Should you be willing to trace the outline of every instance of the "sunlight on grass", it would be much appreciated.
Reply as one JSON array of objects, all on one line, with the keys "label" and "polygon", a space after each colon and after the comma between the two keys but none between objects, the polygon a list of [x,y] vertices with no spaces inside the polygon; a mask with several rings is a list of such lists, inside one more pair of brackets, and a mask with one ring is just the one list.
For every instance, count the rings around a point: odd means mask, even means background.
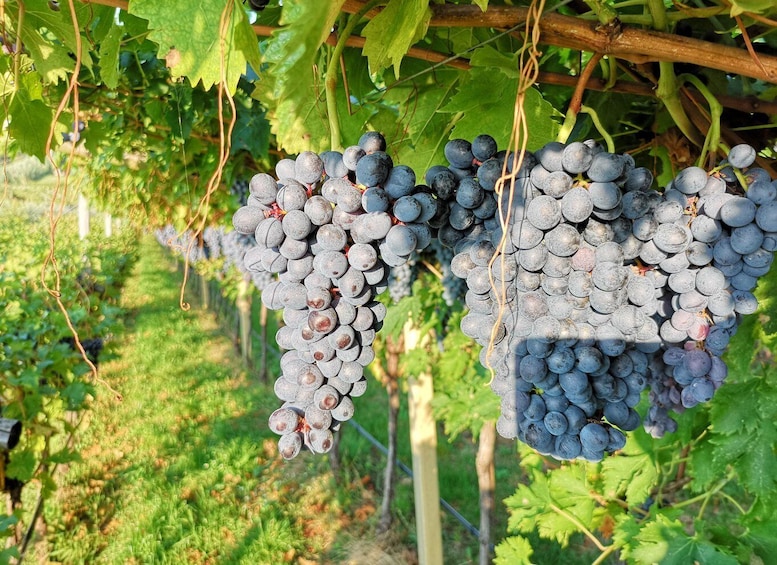
[{"label": "sunlight on grass", "polygon": [[160,249],[152,243],[145,246],[136,276],[128,283],[124,304],[135,311],[117,361],[103,365],[101,375],[124,394],[124,401],[119,404],[102,391],[94,406],[91,424],[79,438],[84,461],[70,466],[61,495],[45,512],[54,533],[49,537],[50,559],[65,563],[196,563],[214,560],[220,563],[278,563],[325,554],[344,520],[342,507],[333,502],[332,478],[323,459],[308,459],[286,465],[277,458],[274,439],[263,418],[278,401],[248,376],[230,345],[210,318],[194,309],[185,313],[177,305],[178,283]]}]

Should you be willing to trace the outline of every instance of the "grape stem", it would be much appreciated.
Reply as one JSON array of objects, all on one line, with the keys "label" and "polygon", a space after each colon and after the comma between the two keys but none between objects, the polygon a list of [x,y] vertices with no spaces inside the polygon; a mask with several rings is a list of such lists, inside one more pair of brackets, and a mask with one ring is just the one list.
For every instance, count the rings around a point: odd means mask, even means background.
[{"label": "grape stem", "polygon": [[659,62],[660,73],[656,95],[663,103],[675,124],[688,139],[693,143],[698,146],[702,145],[702,141],[696,130],[684,110],[678,94],[678,87],[672,63],[664,62]]},{"label": "grape stem", "polygon": [[579,76],[572,96],[570,100],[564,122],[558,134],[557,140],[563,143],[566,143],[573,130],[576,123],[577,114],[581,111],[582,103],[582,99],[589,81],[592,75],[594,70],[604,55],[598,52],[593,54],[582,70]]},{"label": "grape stem", "polygon": [[[662,101],[674,122],[686,137],[696,145],[701,145],[701,140],[696,129],[687,115],[682,105],[679,94],[679,87],[672,62],[660,61],[659,66],[660,72],[656,94],[657,98]],[[666,32],[669,26],[665,6],[662,0],[646,0],[647,6],[653,21],[653,28],[659,31]]]},{"label": "grape stem", "polygon": [[584,0],[585,4],[589,6],[594,14],[596,14],[597,18],[602,25],[613,25],[618,19],[619,14],[614,8],[613,6],[601,0]]},{"label": "grape stem", "polygon": [[597,113],[593,108],[584,105],[580,107],[580,112],[588,114],[597,130],[602,137],[606,144],[608,152],[615,153],[615,146],[613,138],[606,130],[600,120]]},{"label": "grape stem", "polygon": [[691,83],[704,97],[709,105],[710,117],[710,124],[697,164],[702,168],[709,152],[715,153],[720,149],[725,149],[720,138],[720,121],[723,109],[719,102],[702,81],[692,74],[687,73],[677,77],[680,84],[687,82]]},{"label": "grape stem", "polygon": [[325,78],[326,101],[330,132],[331,150],[342,150],[341,133],[337,105],[337,84],[339,63],[347,42],[356,26],[367,12],[383,1],[381,0],[371,0],[362,6],[360,10],[351,16],[340,34],[328,62]]}]

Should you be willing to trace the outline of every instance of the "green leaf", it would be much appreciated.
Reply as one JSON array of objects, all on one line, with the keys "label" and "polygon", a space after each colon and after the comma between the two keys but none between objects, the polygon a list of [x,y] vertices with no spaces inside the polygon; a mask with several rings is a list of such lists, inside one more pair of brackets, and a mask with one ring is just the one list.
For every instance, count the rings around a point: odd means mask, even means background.
[{"label": "green leaf", "polygon": [[383,326],[382,331],[387,335],[398,338],[401,333],[404,326],[412,315],[413,312],[419,310],[420,304],[416,296],[411,295],[404,297],[397,303],[389,307],[383,322]]},{"label": "green leaf", "polygon": [[715,458],[715,446],[708,441],[702,441],[692,449],[689,455],[691,459],[690,472],[693,478],[691,485],[694,492],[702,492],[710,487],[725,471],[725,464]]},{"label": "green leaf", "polygon": [[[516,101],[517,83],[515,76],[517,65],[517,59],[500,53],[488,46],[484,46],[475,51],[472,58],[473,67],[464,80],[460,82],[456,93],[441,111],[464,114],[455,124],[451,137],[473,140],[478,134],[487,133],[495,138],[499,147],[507,147],[510,141],[513,124],[512,118]],[[536,149],[547,143],[556,139],[559,127],[555,118],[559,114],[542,96],[537,89],[531,88],[526,91],[524,104],[527,126],[530,133],[528,142],[530,149]]]},{"label": "green leaf", "polygon": [[[259,61],[258,41],[252,31],[245,13],[238,0],[214,0],[178,1],[176,6],[155,0],[131,0],[129,6],[130,13],[148,20],[150,32],[149,39],[157,43],[159,57],[165,59],[173,77],[188,77],[192,84],[201,82],[206,90],[222,80],[222,68],[228,90],[234,94],[240,77],[245,71],[248,60]],[[225,26],[224,38],[220,37],[220,23],[225,10],[229,10],[229,18]]]},{"label": "green leaf", "polygon": [[307,150],[319,151],[329,148],[329,126],[323,92],[323,71],[326,63],[319,53],[319,49],[328,36],[344,0],[336,0],[332,2],[311,2],[299,0],[284,1],[282,23],[283,27],[268,40],[263,58],[267,70],[260,73],[260,78],[253,96],[261,101],[268,110],[268,118],[279,145],[289,153],[297,153]]},{"label": "green leaf", "polygon": [[401,61],[411,46],[425,36],[431,17],[431,11],[429,7],[429,0],[391,0],[384,9],[364,27],[362,34],[365,38],[363,53],[368,57],[370,72],[377,73],[393,64],[396,78],[398,79]]},{"label": "green leaf", "polygon": [[55,45],[45,39],[36,28],[25,26],[23,34],[25,46],[36,65],[36,69],[40,74],[45,82],[54,84],[67,79],[68,73],[73,71],[74,63],[67,51],[60,46]]},{"label": "green leaf", "polygon": [[750,381],[741,383],[729,382],[717,391],[715,401],[711,408],[711,432],[709,440],[714,447],[712,455],[717,468],[731,465],[739,475],[743,486],[752,493],[761,496],[773,495],[777,489],[777,467],[773,464],[775,447],[777,447],[777,422],[775,422],[775,410],[777,410],[777,386],[772,379],[760,378],[754,375]]},{"label": "green leaf", "polygon": [[621,558],[626,561],[631,558],[632,545],[636,537],[641,532],[641,525],[637,523],[636,516],[632,514],[621,513],[615,517],[615,526],[613,529],[612,541],[613,545],[620,548]]},{"label": "green leaf", "polygon": [[256,160],[268,156],[270,137],[270,125],[258,103],[251,104],[249,99],[246,104],[237,105],[237,120],[232,135],[231,151],[232,155],[244,149]]},{"label": "green leaf", "polygon": [[547,475],[535,470],[530,483],[526,485],[521,484],[514,495],[504,501],[511,515],[507,524],[510,530],[528,533],[536,528],[542,537],[556,540],[565,547],[573,534],[580,531],[577,524],[582,524],[591,529],[596,527],[594,520],[594,509],[595,505],[586,476],[586,469],[584,465],[572,465],[552,471]]},{"label": "green leaf", "polygon": [[602,477],[605,497],[614,498],[625,493],[627,503],[632,506],[642,504],[646,499],[657,482],[659,475],[656,466],[649,455],[644,453],[631,455],[621,454],[607,457],[602,464]]},{"label": "green leaf", "polygon": [[108,88],[115,89],[118,85],[120,75],[119,70],[119,57],[121,42],[124,32],[123,26],[114,25],[110,30],[103,41],[100,45],[100,70],[102,81]]},{"label": "green leaf", "polygon": [[431,166],[445,163],[444,147],[449,138],[452,125],[452,116],[439,112],[450,98],[462,72],[439,68],[434,75],[434,80],[413,84],[411,88],[399,87],[389,90],[388,99],[400,105],[400,116],[408,116],[407,121],[402,124],[409,137],[398,147],[397,160],[415,170],[420,179]]},{"label": "green leaf", "polygon": [[471,65],[476,67],[497,69],[508,77],[517,79],[520,75],[518,68],[518,56],[514,53],[507,53],[499,51],[490,46],[483,46],[473,51],[470,61]]},{"label": "green leaf", "polygon": [[38,157],[42,161],[46,160],[46,145],[53,115],[51,109],[41,98],[42,84],[40,75],[35,71],[21,74],[19,88],[9,108],[10,119],[9,132],[11,137],[16,140],[22,152]]},{"label": "green leaf", "polygon": [[23,482],[29,482],[33,477],[38,461],[35,452],[29,448],[16,447],[11,453],[10,458],[10,462],[6,469],[6,474],[11,477]]},{"label": "green leaf", "polygon": [[707,565],[734,565],[738,562],[734,557],[720,551],[715,546],[708,542],[688,535],[682,523],[678,519],[671,520],[662,514],[658,514],[655,520],[643,526],[635,538],[639,545],[629,555],[639,563],[660,563],[664,565],[686,565],[697,562]]},{"label": "green leaf", "polygon": [[12,527],[18,523],[19,519],[16,515],[10,514],[12,515],[4,515],[0,516],[0,532],[4,533],[8,531]]},{"label": "green leaf", "polygon": [[[25,12],[23,29],[38,30],[44,29],[62,42],[66,48],[62,50],[65,56],[69,53],[76,53],[78,45],[70,11],[66,9],[58,11],[54,11],[50,9],[48,0],[25,0]],[[89,6],[77,5],[76,14],[80,27],[98,15],[112,14],[113,9],[103,6]],[[81,47],[81,64],[86,69],[90,69],[93,63],[89,42],[82,36]],[[47,73],[64,59],[59,55],[53,55],[49,52],[43,51],[48,56],[44,66]],[[49,44],[49,49],[62,49],[62,46],[55,43]],[[75,62],[71,59],[67,70],[72,70]],[[22,31],[23,40],[26,44],[28,40],[26,32]],[[33,35],[32,40],[36,41]]]},{"label": "green leaf", "polygon": [[777,532],[774,527],[773,523],[770,521],[765,523],[761,522],[748,524],[748,530],[745,535],[740,538],[740,542],[753,549],[755,553],[763,559],[765,564],[777,554]]},{"label": "green leaf", "polygon": [[474,437],[478,435],[484,421],[496,421],[500,413],[499,397],[493,393],[489,385],[490,375],[480,364],[478,359],[481,348],[461,332],[460,321],[463,313],[460,312],[449,320],[441,356],[433,365],[435,389],[435,395],[432,402],[436,418],[444,422],[446,434],[453,437],[469,429]]},{"label": "green leaf", "polygon": [[531,565],[531,559],[533,552],[530,542],[525,538],[521,536],[512,536],[504,539],[495,549],[496,556],[494,560],[494,565]]},{"label": "green leaf", "polygon": [[489,0],[473,0],[473,3],[479,6],[484,13],[487,9]]}]

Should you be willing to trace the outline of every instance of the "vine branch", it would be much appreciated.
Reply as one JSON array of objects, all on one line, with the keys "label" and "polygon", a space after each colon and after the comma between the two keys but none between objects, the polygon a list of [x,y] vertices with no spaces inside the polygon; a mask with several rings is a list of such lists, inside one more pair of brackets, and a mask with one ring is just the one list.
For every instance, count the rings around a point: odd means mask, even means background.
[{"label": "vine branch", "polygon": [[[613,85],[608,87],[606,82],[599,78],[594,77],[588,79],[585,83],[585,90],[607,91],[650,97],[656,97],[655,86],[636,82],[618,81]],[[777,114],[777,103],[761,100],[753,96],[743,98],[727,95],[717,95],[718,99],[724,107],[734,109],[748,113]],[[472,67],[465,58],[453,58],[449,55],[434,51],[413,47],[408,51],[407,56],[413,58],[433,63],[439,63],[462,70],[468,70]],[[536,79],[538,83],[574,87],[581,83],[579,77],[559,73],[544,71],[539,71]],[[279,29],[269,26],[253,25],[253,29],[257,36],[268,37]],[[358,36],[351,36],[346,41],[346,46],[361,49],[365,44],[365,38]],[[336,45],[337,37],[332,33],[326,41],[327,45]]]},{"label": "vine branch", "polygon": [[[777,80],[777,56],[759,53],[760,65],[753,60],[748,52],[737,48],[658,31],[637,29],[625,26],[600,28],[597,23],[555,13],[544,13],[539,23],[541,30],[542,43],[562,47],[597,52],[636,62],[661,61],[687,63],[771,82]],[[529,12],[527,8],[508,6],[491,6],[483,13],[477,5],[432,4],[431,8],[433,13],[429,26],[438,27],[481,27],[504,28],[512,27],[526,20]],[[365,3],[361,0],[346,0],[342,10],[349,12],[360,9]],[[367,18],[378,12],[368,12]]]},{"label": "vine branch", "polygon": [[[542,42],[546,44],[596,52],[636,62],[644,62],[664,60],[690,63],[709,68],[774,82],[777,77],[777,56],[758,53],[759,65],[746,50],[661,32],[621,27],[616,37],[609,37],[598,29],[596,23],[569,16],[550,13],[541,17]],[[524,22],[528,14],[527,8],[508,6],[491,6],[484,14],[477,6],[444,4],[431,6],[434,15],[429,25],[439,27],[486,27],[503,28],[512,27]],[[761,101],[754,97],[742,98],[718,95],[718,99],[725,107],[747,112],[758,112],[777,115],[777,103]],[[618,81],[611,91],[655,97],[652,86]],[[569,86],[573,86],[578,82],[576,77],[540,71],[537,82]],[[414,47],[406,53],[410,57],[436,63],[449,59],[449,55]],[[129,0],[80,0],[81,2],[115,7],[127,11]],[[365,0],[346,0],[342,11],[355,14],[365,6]],[[263,25],[252,25],[255,34],[264,37],[269,36],[279,28]],[[359,36],[350,36],[346,42],[346,47],[363,48],[366,40]],[[446,65],[464,70],[470,67],[465,59],[446,60]],[[590,79],[586,85],[586,89],[603,90],[604,86],[600,79]],[[373,9],[366,12],[367,19],[376,16],[380,9]],[[332,34],[326,43],[336,46],[337,38]],[[671,22],[677,19],[673,12],[666,15]]]}]

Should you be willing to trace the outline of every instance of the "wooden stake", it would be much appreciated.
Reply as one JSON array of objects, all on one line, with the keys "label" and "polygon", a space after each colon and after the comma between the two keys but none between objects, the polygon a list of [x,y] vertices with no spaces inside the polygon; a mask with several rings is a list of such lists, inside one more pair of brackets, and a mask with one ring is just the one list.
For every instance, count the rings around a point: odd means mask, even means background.
[{"label": "wooden stake", "polygon": [[[410,377],[408,398],[410,425],[410,439],[411,443],[416,523],[419,561],[420,565],[442,565],[443,560],[441,528],[439,506],[439,489],[436,446],[437,448],[436,424],[432,414],[431,403],[433,395],[432,376],[427,370],[416,377]],[[423,345],[419,331],[408,322],[405,327],[405,346],[407,352]]]},{"label": "wooden stake", "polygon": [[250,292],[251,288],[251,280],[243,278],[240,282],[238,288],[238,295],[236,303],[238,311],[239,337],[241,351],[241,355],[248,366],[252,366],[251,359],[251,296]]}]

